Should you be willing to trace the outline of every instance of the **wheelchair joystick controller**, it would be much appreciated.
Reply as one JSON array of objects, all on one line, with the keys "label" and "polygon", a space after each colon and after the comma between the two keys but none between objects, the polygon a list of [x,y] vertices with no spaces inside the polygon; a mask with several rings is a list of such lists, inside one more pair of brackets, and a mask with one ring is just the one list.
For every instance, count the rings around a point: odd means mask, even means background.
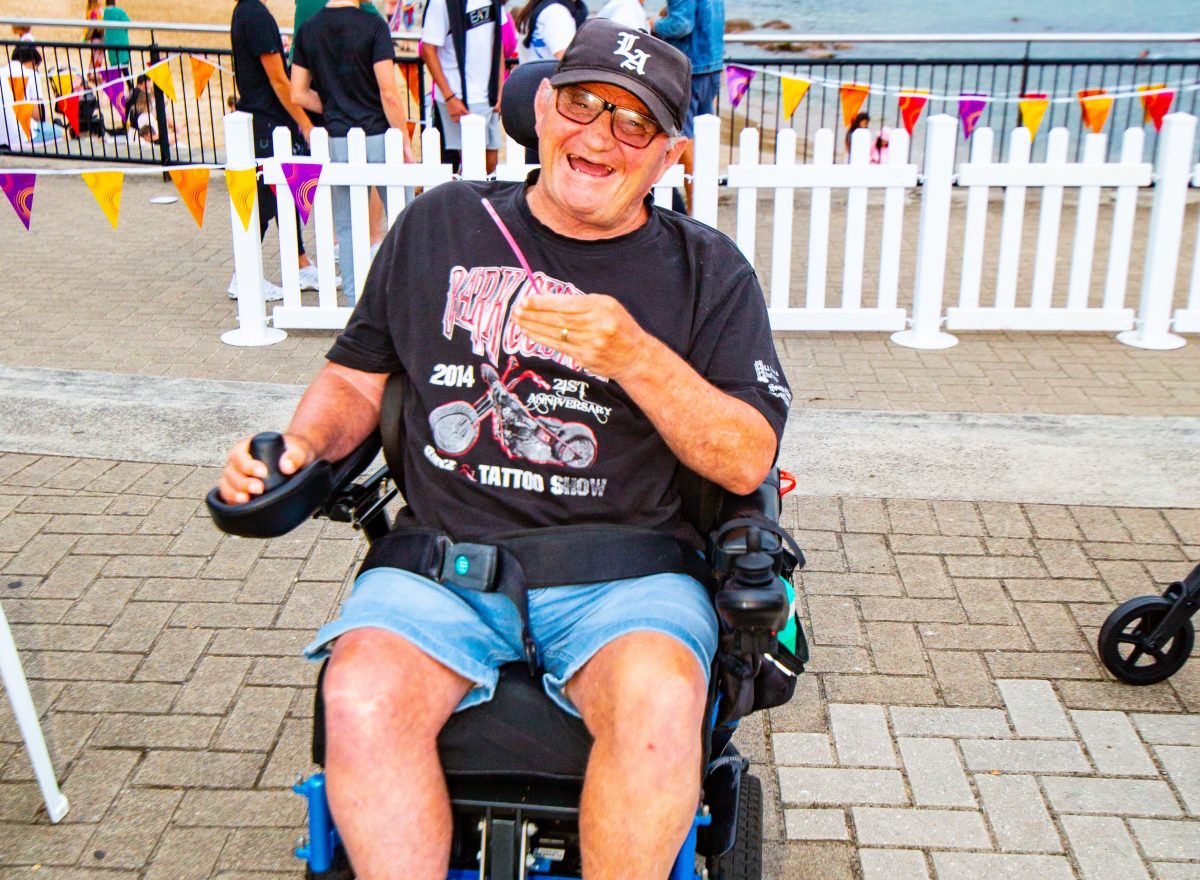
[{"label": "wheelchair joystick controller", "polygon": [[279,469],[279,463],[286,449],[284,438],[279,432],[264,432],[256,435],[250,440],[249,449],[251,457],[266,464],[268,472],[267,476],[264,480],[264,494],[268,493],[289,481],[289,476],[282,473]]},{"label": "wheelchair joystick controller", "polygon": [[782,584],[776,577],[773,557],[762,550],[760,529],[751,527],[746,534],[746,552],[736,557],[730,577],[716,596],[717,613],[732,633],[735,648],[737,652],[760,653],[774,651],[776,634],[786,625],[790,604]]}]

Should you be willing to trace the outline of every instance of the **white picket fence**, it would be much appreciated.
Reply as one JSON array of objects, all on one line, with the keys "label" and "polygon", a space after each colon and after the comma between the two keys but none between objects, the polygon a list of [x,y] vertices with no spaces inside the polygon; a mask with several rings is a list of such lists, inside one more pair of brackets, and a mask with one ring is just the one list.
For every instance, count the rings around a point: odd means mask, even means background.
[{"label": "white picket fence", "polygon": [[[822,129],[810,146],[812,160],[798,163],[795,131],[778,131],[774,164],[759,164],[759,131],[742,131],[738,163],[719,169],[720,119],[710,116],[697,118],[692,216],[717,227],[720,189],[736,193],[735,240],[768,283],[770,319],[775,330],[892,331],[895,343],[918,348],[945,348],[958,341],[948,330],[1117,331],[1119,341],[1142,348],[1171,349],[1186,343],[1178,334],[1200,332],[1200,232],[1194,245],[1187,306],[1175,308],[1176,292],[1189,184],[1200,187],[1200,166],[1190,167],[1197,119],[1184,113],[1166,116],[1154,166],[1144,160],[1144,131],[1125,131],[1120,161],[1105,162],[1106,135],[1087,135],[1082,162],[1068,162],[1068,131],[1049,131],[1045,162],[1030,163],[1030,132],[1018,128],[1003,162],[994,157],[994,132],[983,127],[973,134],[970,161],[954,166],[958,121],[944,115],[929,118],[923,170],[910,162],[908,138],[902,130],[894,132],[885,164],[869,164],[870,135],[862,130],[853,137],[850,163],[834,164],[834,132]],[[247,230],[231,210],[238,287],[251,293],[239,299],[239,328],[221,337],[230,344],[261,345],[284,338],[286,328],[337,329],[344,326],[352,309],[339,303],[334,270],[330,186],[350,186],[355,240],[341,245],[342,259],[354,259],[359,296],[369,266],[368,186],[384,187],[389,225],[405,204],[405,187],[431,187],[451,179],[451,168],[440,163],[438,133],[431,129],[422,133],[422,163],[403,165],[399,132],[388,132],[386,164],[367,164],[363,133],[351,131],[348,163],[330,163],[326,132],[315,130],[309,160],[323,165],[312,216],[321,287],[314,304],[304,304],[299,287],[295,225],[280,224],[280,256],[284,302],[268,312],[261,296],[262,256],[256,217]],[[275,184],[281,217],[296,210],[279,165],[294,160],[287,130],[275,131],[275,158],[259,160],[265,182]],[[1134,255],[1138,194],[1153,187],[1139,300],[1134,304],[1127,289]],[[254,168],[250,117],[236,112],[225,118],[229,168]],[[966,190],[957,302],[946,292],[954,185]],[[464,122],[463,178],[484,180],[484,120],[469,116]],[[1023,287],[1020,271],[1029,189],[1041,190],[1031,282]],[[989,194],[994,187],[1004,191],[995,278],[985,277]],[[1065,290],[1057,282],[1065,191],[1074,195],[1074,235]],[[511,141],[495,178],[521,181],[529,171],[522,149]],[[770,260],[757,260],[761,190],[772,199]],[[832,220],[845,216],[840,284],[830,282]],[[1092,296],[1098,233],[1109,232],[1102,296]],[[681,165],[670,169],[654,191],[655,203],[670,207],[671,189],[683,183]],[[797,189],[808,194],[807,245],[795,247]],[[793,260],[803,254],[800,296],[793,295]],[[1101,220],[1103,192],[1112,192],[1111,229]],[[903,277],[903,255],[916,255],[911,288]],[[878,238],[878,266],[868,266],[866,240]],[[919,223],[904,222],[908,201],[919,199]],[[871,190],[882,192],[882,212],[869,210]],[[833,191],[844,193],[844,211],[833,211]]]}]

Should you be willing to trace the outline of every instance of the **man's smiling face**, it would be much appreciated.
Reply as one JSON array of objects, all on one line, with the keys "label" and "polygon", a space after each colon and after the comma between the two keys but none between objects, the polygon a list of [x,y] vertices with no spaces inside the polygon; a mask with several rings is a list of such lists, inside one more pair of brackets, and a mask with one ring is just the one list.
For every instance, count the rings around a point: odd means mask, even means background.
[{"label": "man's smiling face", "polygon": [[[660,133],[642,150],[622,143],[612,136],[612,113],[606,110],[586,126],[566,118],[555,109],[554,89],[544,81],[535,102],[541,173],[529,201],[537,217],[561,235],[587,239],[614,237],[636,229],[647,219],[643,200],[655,182],[678,159],[686,144],[682,139],[668,150],[669,137]],[[613,85],[593,82],[581,84],[586,90],[608,102],[649,116],[649,109],[631,93]]]}]

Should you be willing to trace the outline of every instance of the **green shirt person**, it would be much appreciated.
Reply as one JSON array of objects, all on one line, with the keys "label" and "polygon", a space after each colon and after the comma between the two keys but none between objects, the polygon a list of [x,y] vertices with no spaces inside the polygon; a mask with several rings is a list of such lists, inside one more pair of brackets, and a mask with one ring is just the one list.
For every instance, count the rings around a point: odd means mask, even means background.
[{"label": "green shirt person", "polygon": [[[328,0],[296,0],[292,34],[297,33],[301,25],[323,8]],[[360,5],[361,9],[377,14],[386,19],[382,11],[369,0],[364,0]],[[289,62],[291,56],[289,51]]]},{"label": "green shirt person", "polygon": [[[109,47],[129,47],[129,31],[125,28],[105,28],[104,33],[104,44]],[[106,8],[103,15],[103,21],[116,21],[127,22],[131,21],[127,13],[120,7],[116,5],[117,0],[106,0]],[[130,54],[128,50],[108,48],[108,63],[112,66],[128,67],[130,63]]]}]

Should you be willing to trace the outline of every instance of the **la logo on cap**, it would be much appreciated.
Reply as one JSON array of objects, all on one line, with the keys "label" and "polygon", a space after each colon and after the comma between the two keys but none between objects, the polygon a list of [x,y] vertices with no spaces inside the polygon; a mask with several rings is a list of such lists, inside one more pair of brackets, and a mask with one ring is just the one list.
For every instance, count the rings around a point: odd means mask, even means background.
[{"label": "la logo on cap", "polygon": [[618,35],[619,39],[617,48],[612,54],[624,56],[626,60],[621,63],[620,68],[636,72],[640,76],[645,75],[644,65],[651,56],[645,51],[641,49],[633,49],[634,45],[639,38],[639,35],[622,32]]}]

